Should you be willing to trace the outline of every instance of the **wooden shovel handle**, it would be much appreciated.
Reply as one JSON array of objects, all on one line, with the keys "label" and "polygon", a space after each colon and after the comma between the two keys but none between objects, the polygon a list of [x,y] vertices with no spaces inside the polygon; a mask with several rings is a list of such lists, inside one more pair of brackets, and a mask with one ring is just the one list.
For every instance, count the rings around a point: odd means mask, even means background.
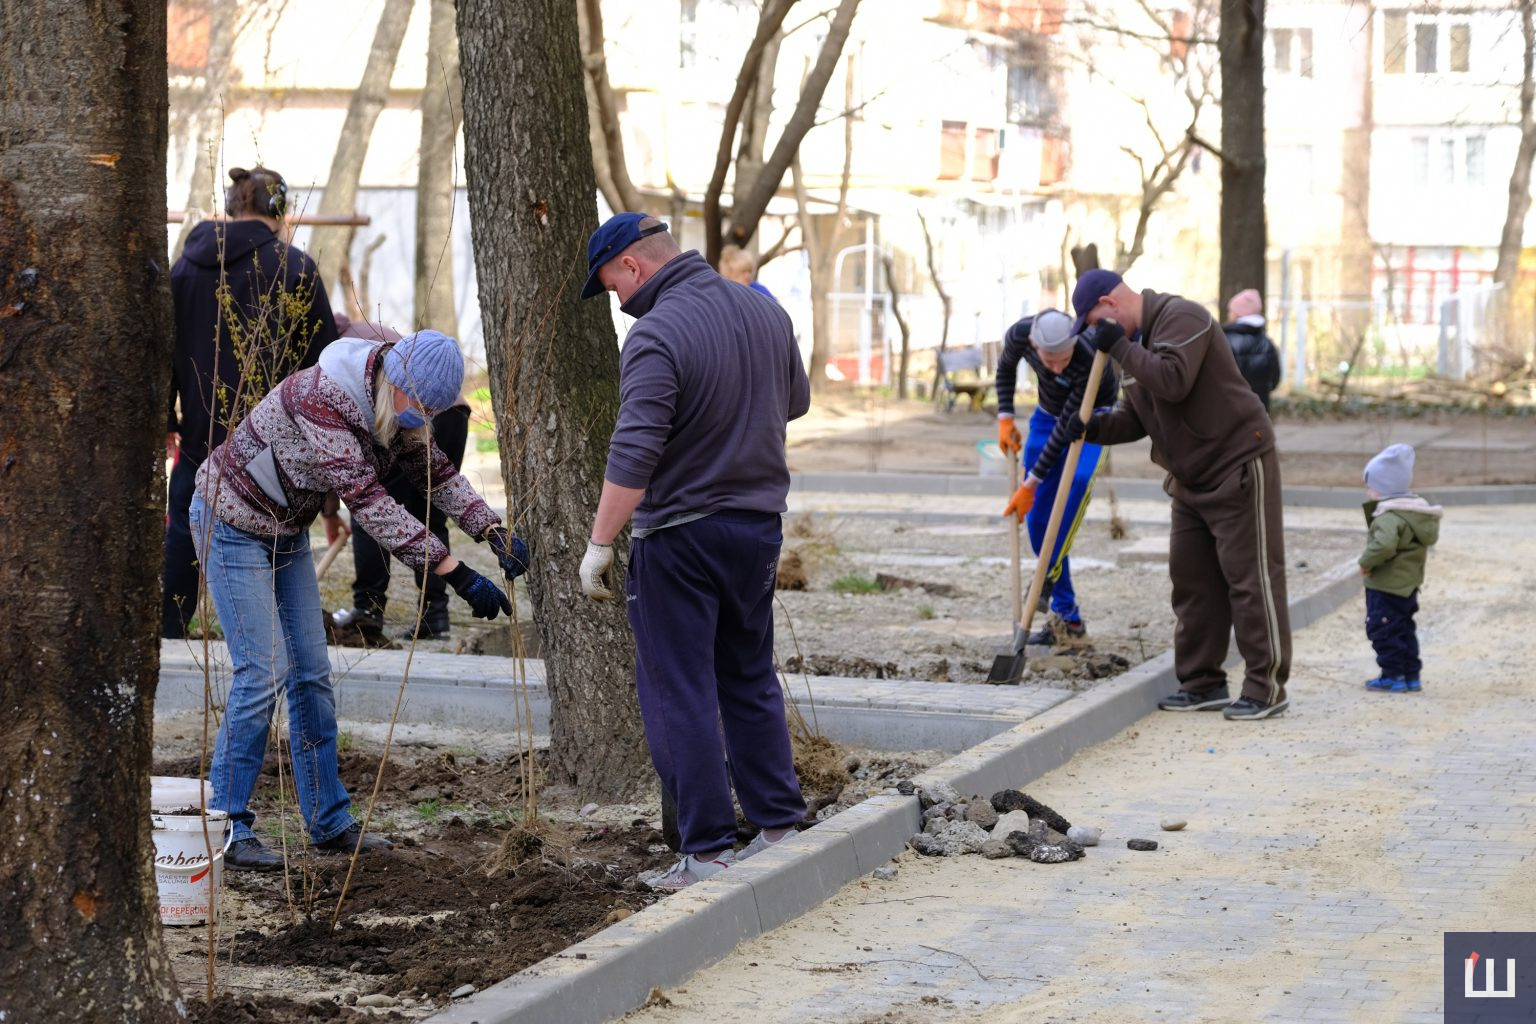
[{"label": "wooden shovel handle", "polygon": [[323,577],[337,557],[346,545],[350,535],[350,532],[342,532],[329,546],[315,565],[315,574],[317,581]]},{"label": "wooden shovel handle", "polygon": [[[1021,569],[1022,558],[1020,534],[1021,523],[1017,517],[1007,516],[1011,523],[1010,536],[1010,580],[1012,603],[1012,621],[1017,622],[1021,620],[1023,599]],[[1010,461],[1010,500],[1019,487],[1020,467],[1020,455],[1015,453],[1005,453]]]},{"label": "wooden shovel handle", "polygon": [[[1020,630],[1028,633],[1049,567],[1060,525],[1084,442],[1080,436],[1069,448],[1062,470],[1050,516],[1041,546],[1034,575],[1020,621]],[[1079,411],[1079,416],[1085,425],[1090,419],[1108,357],[1102,352],[1096,351]]]}]

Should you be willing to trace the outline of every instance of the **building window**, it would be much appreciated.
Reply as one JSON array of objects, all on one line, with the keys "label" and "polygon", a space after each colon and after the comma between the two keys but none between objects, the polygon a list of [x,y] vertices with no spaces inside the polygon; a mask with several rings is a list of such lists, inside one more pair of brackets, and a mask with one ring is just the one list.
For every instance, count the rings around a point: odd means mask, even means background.
[{"label": "building window", "polygon": [[1413,185],[1439,188],[1460,186],[1479,187],[1486,183],[1486,135],[1478,133],[1462,135],[1414,136],[1409,139],[1408,152],[1408,176]]},{"label": "building window", "polygon": [[1466,73],[1470,71],[1472,44],[1471,24],[1463,15],[1421,14],[1402,11],[1386,11],[1382,17],[1382,71],[1387,74],[1406,74]]},{"label": "building window", "polygon": [[991,128],[974,128],[973,133],[974,147],[970,178],[975,181],[993,181],[998,177],[1001,146],[999,132]]},{"label": "building window", "polygon": [[1465,184],[1472,186],[1481,186],[1485,184],[1485,135],[1468,135],[1465,140]]},{"label": "building window", "polygon": [[1406,72],[1407,28],[1407,14],[1401,11],[1386,11],[1383,17],[1383,71],[1389,74],[1400,74]]},{"label": "building window", "polygon": [[958,180],[965,177],[966,161],[967,126],[965,122],[957,121],[943,121],[941,131],[941,143],[939,178],[945,180]]},{"label": "building window", "polygon": [[1277,28],[1270,31],[1273,56],[1271,68],[1278,73],[1311,79],[1313,72],[1312,43],[1312,30],[1308,28]]},{"label": "building window", "polygon": [[698,14],[698,0],[680,0],[679,55],[679,68],[694,68],[697,64]]},{"label": "building window", "polygon": [[1449,71],[1456,73],[1469,72],[1471,41],[1470,23],[1454,23],[1449,26]]},{"label": "building window", "polygon": [[1410,150],[1409,167],[1411,179],[1416,185],[1427,185],[1429,181],[1429,138],[1420,136],[1410,139]]}]

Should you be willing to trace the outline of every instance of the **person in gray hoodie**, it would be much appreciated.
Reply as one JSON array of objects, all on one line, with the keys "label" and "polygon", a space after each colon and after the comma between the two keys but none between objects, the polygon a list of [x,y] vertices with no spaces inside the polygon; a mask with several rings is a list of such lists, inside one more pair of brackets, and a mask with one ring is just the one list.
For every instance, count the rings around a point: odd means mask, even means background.
[{"label": "person in gray hoodie", "polygon": [[1411,492],[1415,451],[1409,444],[1392,444],[1368,462],[1362,477],[1372,499],[1363,505],[1369,532],[1366,548],[1358,560],[1366,590],[1366,633],[1375,651],[1381,675],[1366,682],[1368,691],[1397,693],[1416,692],[1422,690],[1420,652],[1414,617],[1418,610],[1418,592],[1423,582],[1428,548],[1438,541],[1443,509]]}]

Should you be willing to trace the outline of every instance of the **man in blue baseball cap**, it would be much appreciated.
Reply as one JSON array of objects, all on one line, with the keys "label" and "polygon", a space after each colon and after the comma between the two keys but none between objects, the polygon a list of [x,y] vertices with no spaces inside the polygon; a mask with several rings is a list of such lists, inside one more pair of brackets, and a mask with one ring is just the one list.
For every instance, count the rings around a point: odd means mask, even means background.
[{"label": "man in blue baseball cap", "polygon": [[[1116,272],[1096,269],[1083,274],[1072,294],[1076,323],[1096,349],[1113,358],[1122,368],[1123,398],[1113,410],[1096,413],[1087,423],[1071,418],[1072,436],[1103,446],[1151,437],[1153,461],[1169,473],[1164,487],[1172,500],[1170,575],[1173,586],[1175,668],[1181,689],[1158,703],[1166,711],[1222,711],[1227,719],[1257,721],[1283,713],[1289,705],[1286,689],[1292,653],[1286,596],[1280,478],[1273,426],[1260,401],[1244,380],[1222,331],[1205,308],[1180,296],[1130,289]],[[1240,697],[1231,701],[1224,664],[1232,631],[1247,667]]]},{"label": "man in blue baseball cap", "polygon": [[609,600],[614,538],[634,519],[625,599],[635,640],[637,695],[654,766],[677,811],[681,861],[646,884],[657,890],[677,890],[733,865],[736,823],[731,784],[744,814],[762,831],[738,856],[747,857],[787,837],[806,812],[794,768],[782,694],[773,662],[773,601],[789,479],[785,448],[786,423],[809,408],[809,385],[789,317],[772,299],[720,276],[697,251],[682,252],[662,222],[629,212],[605,222],[589,240],[586,297],[612,291],[635,322],[621,351],[619,416],[610,443],[603,488],[579,577],[584,594],[595,600]]},{"label": "man in blue baseball cap", "polygon": [[[598,228],[589,239],[588,248],[589,275],[581,293],[582,299],[589,299],[602,293],[607,286],[599,279],[599,270],[629,247],[642,239],[668,231],[668,226],[664,223],[640,213],[628,212],[615,215]],[[670,249],[673,254],[678,252],[677,243],[671,242]],[[627,297],[621,294],[621,302]]]}]

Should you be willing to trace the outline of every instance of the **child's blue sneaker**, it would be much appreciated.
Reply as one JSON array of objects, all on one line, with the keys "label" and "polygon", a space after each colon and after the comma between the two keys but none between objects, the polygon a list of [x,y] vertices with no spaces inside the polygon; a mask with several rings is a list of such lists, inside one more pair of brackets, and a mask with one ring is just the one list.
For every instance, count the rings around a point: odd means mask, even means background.
[{"label": "child's blue sneaker", "polygon": [[1399,693],[1408,692],[1410,688],[1408,681],[1400,678],[1383,676],[1366,681],[1366,689],[1373,691]]},{"label": "child's blue sneaker", "polygon": [[1420,692],[1422,688],[1421,681],[1418,677],[1413,677],[1405,680],[1405,687],[1408,692]]}]

